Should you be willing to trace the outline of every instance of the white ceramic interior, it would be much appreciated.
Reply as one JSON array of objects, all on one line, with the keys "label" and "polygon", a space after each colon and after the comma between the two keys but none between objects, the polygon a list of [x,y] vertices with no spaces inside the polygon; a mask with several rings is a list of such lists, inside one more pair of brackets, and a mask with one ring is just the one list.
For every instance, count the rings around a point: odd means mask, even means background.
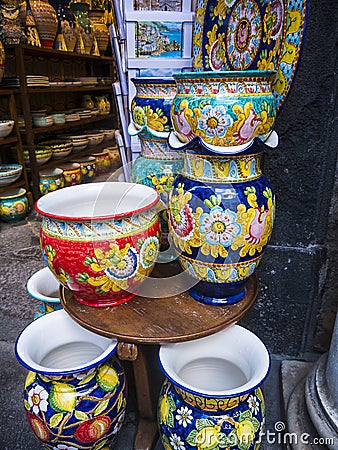
[{"label": "white ceramic interior", "polygon": [[2,120],[4,121],[0,121],[0,136],[1,138],[6,137],[10,134],[14,127],[14,120]]},{"label": "white ceramic interior", "polygon": [[87,370],[108,358],[115,352],[117,345],[117,340],[104,337],[89,331],[82,327],[70,318],[70,316],[62,309],[43,316],[28,325],[19,336],[15,345],[15,349],[16,357],[23,366],[35,372],[53,375],[72,373]]},{"label": "white ceramic interior", "polygon": [[248,330],[238,325],[232,325],[221,331],[212,335],[199,339],[182,343],[162,345],[159,354],[159,358],[162,369],[168,378],[185,390],[211,397],[229,397],[241,395],[254,389],[261,384],[268,374],[270,366],[270,358],[269,353],[262,341],[254,334]]},{"label": "white ceramic interior", "polygon": [[156,204],[159,199],[159,195],[153,188],[143,185],[133,183],[119,182],[103,182],[101,183],[85,184],[69,187],[49,193],[38,200],[35,206],[38,212],[43,215],[67,220],[82,219],[109,218],[125,216],[129,216],[150,208]]},{"label": "white ceramic interior", "polygon": [[26,194],[26,190],[23,188],[15,188],[10,190],[9,190],[1,194],[0,195],[0,199],[7,199],[14,198],[21,195]]},{"label": "white ceramic interior", "polygon": [[63,171],[61,168],[56,168],[52,169],[44,169],[40,171],[39,172],[40,177],[49,177],[58,176],[62,175]]},{"label": "white ceramic interior", "polygon": [[26,287],[28,294],[32,297],[40,301],[52,303],[60,303],[58,292],[60,284],[57,279],[48,267],[45,267],[32,275],[27,282]]}]

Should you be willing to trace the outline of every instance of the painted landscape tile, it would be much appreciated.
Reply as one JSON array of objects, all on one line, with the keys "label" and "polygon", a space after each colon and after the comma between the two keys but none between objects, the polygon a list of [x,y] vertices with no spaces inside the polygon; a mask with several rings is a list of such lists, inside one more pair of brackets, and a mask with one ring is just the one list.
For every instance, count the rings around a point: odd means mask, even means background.
[{"label": "painted landscape tile", "polygon": [[135,23],[136,57],[150,57],[173,58],[180,58],[182,55],[183,29],[183,24],[180,22],[156,22],[153,21],[149,22],[139,22]]}]

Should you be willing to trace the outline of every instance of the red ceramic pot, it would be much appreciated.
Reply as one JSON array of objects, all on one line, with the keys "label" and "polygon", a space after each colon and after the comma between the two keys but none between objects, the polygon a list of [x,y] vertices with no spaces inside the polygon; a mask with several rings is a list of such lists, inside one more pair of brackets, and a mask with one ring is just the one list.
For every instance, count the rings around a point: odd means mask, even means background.
[{"label": "red ceramic pot", "polygon": [[46,195],[36,202],[36,209],[43,217],[40,233],[42,250],[48,266],[63,285],[72,291],[77,301],[90,306],[111,306],[123,303],[134,297],[144,279],[149,276],[155,264],[159,247],[160,224],[156,206],[159,201],[159,194],[152,188],[131,183],[109,182],[72,186]]}]

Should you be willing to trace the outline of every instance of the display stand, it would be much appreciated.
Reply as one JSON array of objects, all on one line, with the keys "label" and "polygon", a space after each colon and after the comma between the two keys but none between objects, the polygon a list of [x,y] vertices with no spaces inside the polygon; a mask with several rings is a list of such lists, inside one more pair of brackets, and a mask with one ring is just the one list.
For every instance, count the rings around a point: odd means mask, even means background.
[{"label": "display stand", "polygon": [[[170,297],[162,297],[159,288],[159,298],[135,297],[126,303],[113,307],[96,308],[83,305],[76,301],[71,291],[63,287],[60,288],[60,297],[62,306],[71,317],[82,326],[98,334],[108,337],[118,339],[118,356],[122,359],[133,362],[135,385],[138,409],[140,419],[134,444],[134,449],[141,450],[151,449],[155,445],[157,438],[156,404],[157,400],[152,394],[154,383],[149,372],[149,344],[157,345],[180,342],[200,338],[214,333],[237,321],[246,314],[255,302],[258,291],[258,276],[254,275],[247,281],[245,298],[236,304],[225,306],[215,306],[207,305],[197,302],[186,292]],[[155,268],[152,276],[161,278],[175,275],[181,271],[177,263],[173,262],[166,264],[158,264]]]}]

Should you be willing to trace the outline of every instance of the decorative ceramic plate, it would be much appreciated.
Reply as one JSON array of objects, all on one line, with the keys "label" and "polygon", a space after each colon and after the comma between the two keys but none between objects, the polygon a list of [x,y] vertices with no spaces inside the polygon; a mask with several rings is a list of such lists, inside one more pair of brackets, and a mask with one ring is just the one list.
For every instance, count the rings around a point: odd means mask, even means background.
[{"label": "decorative ceramic plate", "polygon": [[304,38],[308,11],[309,0],[197,0],[193,37],[193,48],[194,70],[199,71],[241,70],[256,69],[260,70],[271,69],[277,71],[273,89],[277,104],[277,111],[281,108],[290,90],[300,60],[302,43]]}]

